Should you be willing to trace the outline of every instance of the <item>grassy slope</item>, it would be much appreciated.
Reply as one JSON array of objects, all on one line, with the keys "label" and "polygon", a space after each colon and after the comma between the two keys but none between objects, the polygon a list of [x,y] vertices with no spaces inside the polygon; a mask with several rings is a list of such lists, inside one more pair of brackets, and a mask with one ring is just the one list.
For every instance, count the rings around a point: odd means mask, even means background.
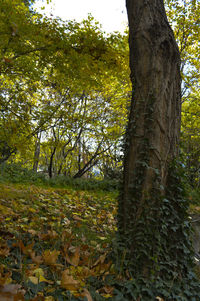
[{"label": "grassy slope", "polygon": [[[43,188],[36,186],[13,184],[0,184],[0,296],[0,300],[15,300],[50,300],[71,300],[84,298],[88,301],[92,300],[89,291],[89,282],[93,277],[97,277],[112,273],[112,262],[107,261],[106,257],[115,228],[114,216],[116,212],[116,193],[102,192],[76,191],[72,189],[63,189]],[[106,297],[112,296],[112,288],[106,287],[100,287],[98,291],[99,295]]]}]

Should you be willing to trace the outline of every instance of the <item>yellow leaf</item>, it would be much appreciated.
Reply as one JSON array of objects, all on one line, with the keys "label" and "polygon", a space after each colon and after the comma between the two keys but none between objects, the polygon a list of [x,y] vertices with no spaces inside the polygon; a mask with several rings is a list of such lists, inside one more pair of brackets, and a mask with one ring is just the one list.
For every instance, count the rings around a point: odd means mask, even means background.
[{"label": "yellow leaf", "polygon": [[105,298],[110,298],[114,296],[110,294],[109,294],[103,294],[101,295]]},{"label": "yellow leaf", "polygon": [[33,275],[35,275],[37,277],[44,276],[44,271],[40,268],[38,268],[33,271]]},{"label": "yellow leaf", "polygon": [[44,300],[47,301],[54,301],[55,299],[51,296],[47,296],[47,298],[46,296]]},{"label": "yellow leaf", "polygon": [[33,283],[36,285],[40,282],[39,281],[38,277],[33,276],[29,276],[28,279]]},{"label": "yellow leaf", "polygon": [[33,283],[37,285],[38,283],[43,282],[52,283],[52,282],[46,279],[42,276],[40,275],[39,277],[31,276],[28,277],[29,280]]},{"label": "yellow leaf", "polygon": [[44,279],[44,276],[40,275],[39,278],[39,282],[46,282],[52,284],[53,284],[53,282],[49,280],[48,281],[45,277]]},{"label": "yellow leaf", "polygon": [[32,213],[38,212],[37,211],[37,210],[33,208],[28,208],[28,211]]}]

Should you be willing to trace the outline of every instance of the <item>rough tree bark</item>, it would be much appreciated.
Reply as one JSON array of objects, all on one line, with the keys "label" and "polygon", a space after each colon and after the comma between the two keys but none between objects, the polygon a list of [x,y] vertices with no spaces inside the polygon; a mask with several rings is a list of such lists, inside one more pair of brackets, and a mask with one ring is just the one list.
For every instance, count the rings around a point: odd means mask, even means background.
[{"label": "rough tree bark", "polygon": [[[147,275],[152,268],[153,261],[145,260],[145,252],[149,252],[151,257],[155,259],[155,254],[160,253],[156,249],[157,242],[154,241],[154,234],[159,231],[161,225],[157,225],[155,220],[159,218],[159,209],[161,205],[161,199],[154,196],[155,193],[164,196],[166,191],[167,185],[169,163],[178,155],[179,149],[179,140],[181,116],[181,90],[180,59],[179,50],[166,16],[163,0],[126,0],[130,32],[129,37],[131,78],[133,89],[132,100],[130,109],[129,122],[126,134],[125,149],[123,189],[119,203],[118,218],[118,225],[120,238],[128,247],[133,256],[133,260],[143,256],[143,260],[139,263],[142,273]],[[144,252],[142,255],[140,243],[144,242]],[[149,248],[149,241],[152,241],[152,247],[146,251],[145,248]]]},{"label": "rough tree bark", "polygon": [[[149,163],[150,168],[146,170],[145,180],[143,184],[144,188],[143,193],[151,190],[154,177],[155,169],[159,171],[161,176],[161,183],[165,188],[169,161],[178,154],[178,146],[180,129],[181,111],[181,91],[180,60],[179,51],[165,13],[164,5],[162,0],[153,0],[149,1],[143,0],[126,0],[130,31],[130,58],[131,78],[133,86],[133,96],[130,115],[128,134],[130,144],[127,151],[125,161],[125,191],[124,196],[128,194],[129,183],[134,179],[135,170],[140,159],[141,151],[141,147],[145,138],[147,138],[151,147],[148,151]],[[151,113],[152,122],[148,120],[152,128],[150,132],[146,122]]]}]

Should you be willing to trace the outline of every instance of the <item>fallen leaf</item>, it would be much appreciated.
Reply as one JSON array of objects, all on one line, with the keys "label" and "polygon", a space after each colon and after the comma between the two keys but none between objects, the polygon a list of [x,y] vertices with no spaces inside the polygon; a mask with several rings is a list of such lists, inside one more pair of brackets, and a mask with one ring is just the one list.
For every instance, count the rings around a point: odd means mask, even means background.
[{"label": "fallen leaf", "polygon": [[24,301],[24,293],[25,293],[22,289],[21,291],[21,286],[17,284],[6,284],[8,285],[1,286],[0,289],[0,300],[3,301]]},{"label": "fallen leaf", "polygon": [[69,257],[69,256],[66,252],[65,257],[66,259],[69,264],[76,266],[78,266],[80,259],[80,247],[77,247],[75,250],[74,254]]},{"label": "fallen leaf", "polygon": [[5,274],[3,273],[4,272],[0,273],[0,286],[4,286],[10,284],[8,283],[12,282],[11,276],[12,274],[11,270],[10,272],[9,272]]},{"label": "fallen leaf", "polygon": [[48,265],[55,265],[59,254],[60,254],[60,251],[54,250],[53,251],[49,250],[45,250],[42,255],[44,262]]},{"label": "fallen leaf", "polygon": [[38,235],[39,239],[44,240],[54,239],[58,237],[58,233],[57,235],[56,231],[52,230],[53,231],[48,230],[47,233],[41,234]]},{"label": "fallen leaf", "polygon": [[23,241],[20,240],[18,244],[17,244],[23,253],[23,254],[27,255],[31,255],[29,254],[34,250],[32,250],[34,243],[30,244],[26,246],[24,245]]},{"label": "fallen leaf", "polygon": [[41,282],[46,282],[52,284],[52,281],[50,281],[46,279],[45,279],[43,275],[38,275],[40,276],[29,276],[28,279],[33,283],[36,285],[37,285]]},{"label": "fallen leaf", "polygon": [[37,231],[31,229],[27,231],[29,233],[33,235],[33,236],[37,235]]},{"label": "fallen leaf", "polygon": [[77,221],[82,221],[82,218],[78,217],[80,216],[74,215],[73,214],[73,219]]},{"label": "fallen leaf", "polygon": [[42,256],[36,256],[34,251],[30,253],[30,256],[33,262],[39,265],[40,264],[43,262]]},{"label": "fallen leaf", "polygon": [[8,247],[6,246],[1,246],[0,249],[0,256],[5,257],[7,257],[9,255],[10,251]]},{"label": "fallen leaf", "polygon": [[106,258],[107,254],[106,252],[105,254],[101,255],[93,265],[93,267],[94,267],[100,263],[102,264],[102,262],[103,264]]},{"label": "fallen leaf", "polygon": [[85,288],[83,292],[82,297],[86,297],[88,301],[93,301],[92,297],[89,291]]},{"label": "fallen leaf", "polygon": [[61,283],[61,287],[71,291],[77,291],[80,286],[80,285],[79,281],[75,280],[70,274],[69,276],[69,270],[64,270],[62,273]]},{"label": "fallen leaf", "polygon": [[40,268],[38,268],[33,271],[33,275],[37,276],[35,277],[44,276],[44,271]]},{"label": "fallen leaf", "polygon": [[52,301],[56,300],[52,297],[54,296],[47,296],[47,298],[46,296],[44,300],[47,301]]},{"label": "fallen leaf", "polygon": [[40,282],[39,281],[38,277],[32,276],[30,276],[28,277],[29,281],[30,281],[36,285]]}]

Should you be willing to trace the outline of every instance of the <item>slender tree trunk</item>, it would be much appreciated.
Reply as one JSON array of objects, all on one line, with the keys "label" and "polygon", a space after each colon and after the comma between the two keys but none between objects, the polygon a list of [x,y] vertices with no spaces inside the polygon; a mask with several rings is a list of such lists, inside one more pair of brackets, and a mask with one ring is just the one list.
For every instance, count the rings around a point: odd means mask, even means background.
[{"label": "slender tree trunk", "polygon": [[39,132],[37,136],[36,142],[35,145],[34,160],[33,167],[33,171],[37,172],[39,162],[40,152],[40,144],[41,136],[41,132]]},{"label": "slender tree trunk", "polygon": [[52,169],[53,171],[53,163],[54,157],[56,150],[56,146],[54,146],[54,147],[51,154],[50,159],[49,165],[48,168],[48,173],[50,178],[52,178],[53,174]]},{"label": "slender tree trunk", "polygon": [[163,0],[126,0],[130,32],[129,37],[131,78],[133,89],[128,128],[126,133],[124,167],[123,190],[119,201],[118,222],[119,236],[121,241],[129,250],[136,269],[148,277],[152,270],[155,270],[155,261],[159,260],[160,246],[159,241],[161,237],[159,230],[162,225],[157,224],[161,219],[162,196],[166,194],[168,183],[168,174],[170,162],[179,154],[179,140],[181,116],[181,92],[180,59],[179,51],[172,31],[167,20]]}]

